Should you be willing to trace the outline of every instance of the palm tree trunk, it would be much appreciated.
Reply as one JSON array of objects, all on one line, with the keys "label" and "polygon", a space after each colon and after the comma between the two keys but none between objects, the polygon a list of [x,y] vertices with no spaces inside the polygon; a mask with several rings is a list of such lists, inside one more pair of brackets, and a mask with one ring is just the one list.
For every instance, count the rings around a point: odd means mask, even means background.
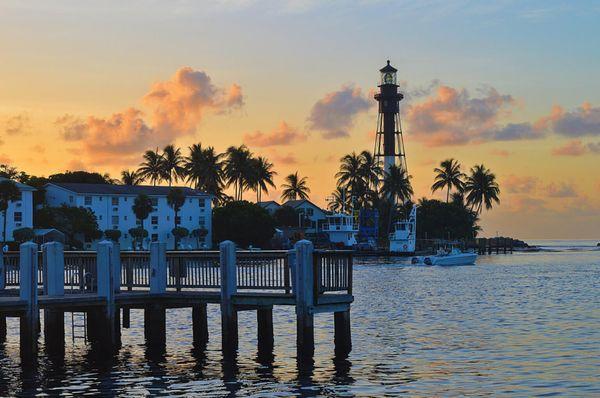
[{"label": "palm tree trunk", "polygon": [[450,202],[449,201],[449,195],[450,187],[448,184],[447,193],[447,198],[446,203]]}]

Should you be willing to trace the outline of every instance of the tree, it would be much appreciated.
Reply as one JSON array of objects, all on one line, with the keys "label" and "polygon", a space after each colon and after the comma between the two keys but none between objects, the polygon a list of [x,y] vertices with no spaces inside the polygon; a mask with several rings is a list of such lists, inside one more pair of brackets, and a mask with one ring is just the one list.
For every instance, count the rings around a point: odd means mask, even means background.
[{"label": "tree", "polygon": [[32,228],[24,227],[13,230],[13,238],[15,242],[19,243],[23,243],[28,241],[32,241],[34,238],[34,232]]},{"label": "tree", "polygon": [[132,186],[139,185],[143,182],[143,178],[142,177],[137,171],[123,170],[121,173],[121,180],[120,182],[124,185]]},{"label": "tree", "polygon": [[115,242],[118,242],[122,234],[120,230],[114,229],[108,229],[104,231],[104,235],[106,238]]},{"label": "tree", "polygon": [[[148,237],[148,231],[146,230],[141,226],[137,227],[135,227],[128,230],[130,236],[134,239],[134,243],[139,242],[140,242],[140,248],[141,248],[143,239]],[[132,246],[135,247],[135,244]]]},{"label": "tree", "polygon": [[410,181],[411,176],[407,175],[405,170],[395,165],[391,165],[389,169],[384,172],[384,178],[382,190],[383,194],[387,196],[392,203],[404,202],[410,199],[413,193],[413,190]]},{"label": "tree", "polygon": [[201,246],[201,242],[203,242],[205,238],[208,234],[208,230],[205,228],[201,227],[201,228],[194,229],[191,234],[192,236],[196,238],[198,248],[202,247]]},{"label": "tree", "polygon": [[231,240],[243,247],[247,247],[250,245],[258,247],[264,247],[268,244],[274,233],[275,229],[275,221],[271,215],[263,208],[259,205],[245,201],[235,201],[214,209],[213,214],[213,239],[216,243],[225,240]]},{"label": "tree", "polygon": [[434,183],[432,186],[432,192],[446,188],[447,192],[446,202],[449,202],[450,192],[453,187],[456,188],[457,192],[463,192],[464,188],[464,180],[465,174],[461,172],[461,165],[455,160],[451,158],[441,162],[439,168],[435,168],[434,171],[436,174]]},{"label": "tree", "polygon": [[266,158],[259,156],[260,157],[251,159],[251,166],[252,170],[251,174],[250,185],[257,193],[257,202],[260,202],[262,198],[262,192],[268,193],[268,187],[276,188],[272,178],[277,174],[273,169],[273,164],[269,162]]},{"label": "tree", "polygon": [[[185,194],[182,189],[178,188],[173,188],[168,191],[167,197],[167,202],[169,206],[173,209],[174,213],[174,229],[177,229],[179,224],[178,215],[181,208],[185,202]],[[174,234],[174,247],[176,251],[178,249],[179,237]]]},{"label": "tree", "polygon": [[360,155],[361,159],[361,163],[359,173],[366,185],[374,191],[375,195],[377,195],[378,190],[383,171],[379,163],[375,159],[372,153],[368,151],[362,151]]},{"label": "tree", "polygon": [[334,212],[341,212],[345,209],[350,208],[350,203],[351,195],[348,194],[347,189],[343,187],[338,185],[335,190],[332,194],[332,199],[329,203],[328,209]]},{"label": "tree", "polygon": [[181,155],[181,152],[179,148],[175,148],[174,145],[167,145],[163,150],[162,158],[161,163],[162,174],[168,182],[169,186],[173,186],[172,185],[173,180],[177,181],[184,176],[184,159]]},{"label": "tree", "polygon": [[499,203],[500,201],[499,197],[500,191],[498,183],[496,181],[496,176],[482,164],[471,168],[470,174],[467,178],[465,184],[466,199],[467,204],[471,206],[471,210],[475,209],[476,214],[481,214],[483,204],[488,211],[493,207],[493,203]]},{"label": "tree", "polygon": [[79,183],[102,184],[112,184],[113,182],[108,174],[102,175],[98,173],[94,172],[78,171],[67,171],[63,173],[52,174],[48,177],[48,181],[58,183]]},{"label": "tree", "polygon": [[214,195],[215,201],[220,202],[224,200],[223,187],[224,183],[223,178],[223,169],[222,154],[217,154],[213,147],[202,148],[201,144],[193,144],[189,149],[189,156],[185,158],[184,167],[188,182],[192,183],[195,189]]},{"label": "tree", "polygon": [[341,163],[339,172],[335,176],[338,180],[336,185],[343,187],[353,195],[355,195],[359,189],[359,186],[365,184],[361,172],[362,162],[361,157],[354,152],[351,153],[344,156],[340,159]]},{"label": "tree", "polygon": [[251,164],[252,154],[244,144],[238,147],[232,146],[227,149],[226,153],[227,157],[224,166],[224,173],[226,180],[228,186],[234,185],[234,200],[243,200],[243,193],[248,187],[251,180],[252,170]]},{"label": "tree", "polygon": [[137,172],[144,180],[149,180],[152,185],[155,185],[165,179],[166,179],[166,175],[164,174],[163,161],[162,155],[159,154],[158,151],[147,150],[143,155],[144,161],[140,165],[140,167]]},{"label": "tree", "polygon": [[479,228],[476,223],[478,219],[476,214],[461,204],[451,202],[447,203],[437,200],[420,199],[417,217],[417,238],[422,239],[470,239],[475,236]]},{"label": "tree", "polygon": [[281,227],[293,227],[298,225],[298,221],[299,213],[295,209],[290,206],[285,206],[285,205],[276,209],[273,214],[276,224],[276,226]]},{"label": "tree", "polygon": [[[134,201],[134,203],[132,206],[132,210],[140,224],[140,228],[143,229],[144,225],[144,221],[154,209],[150,197],[144,194],[139,194]],[[140,250],[143,243],[139,240]]]},{"label": "tree", "polygon": [[310,191],[307,185],[307,178],[305,177],[300,178],[297,171],[293,174],[289,174],[285,179],[286,183],[282,184],[281,186],[283,189],[281,197],[283,201],[291,200],[295,200],[298,198],[304,200],[308,199]]},{"label": "tree", "polygon": [[6,242],[7,240],[6,234],[7,226],[7,210],[9,206],[10,202],[15,201],[20,199],[21,193],[15,182],[11,180],[7,179],[0,181],[0,211],[2,215],[3,219],[3,241]]},{"label": "tree", "polygon": [[102,234],[98,227],[96,217],[92,211],[85,207],[75,207],[64,205],[58,207],[50,207],[46,206],[36,210],[34,217],[36,228],[54,228],[64,233],[68,244],[73,247],[83,249],[83,241],[90,241],[101,238]]},{"label": "tree", "polygon": [[170,230],[173,235],[176,243],[175,244],[175,249],[178,249],[178,242],[182,239],[188,236],[189,236],[190,233],[188,229],[184,227],[178,226]]}]

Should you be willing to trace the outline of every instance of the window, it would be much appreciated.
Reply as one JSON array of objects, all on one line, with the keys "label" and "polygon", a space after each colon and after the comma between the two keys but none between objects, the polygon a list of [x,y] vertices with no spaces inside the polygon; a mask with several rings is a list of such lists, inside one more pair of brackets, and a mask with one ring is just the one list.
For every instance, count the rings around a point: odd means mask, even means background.
[{"label": "window", "polygon": [[151,236],[151,240],[154,242],[158,241],[158,235],[157,233],[153,233]]},{"label": "window", "polygon": [[112,218],[112,224],[114,225],[118,225],[119,221],[119,216],[117,215],[113,215]]},{"label": "window", "polygon": [[170,217],[168,214],[166,217],[166,221],[170,221]]},{"label": "window", "polygon": [[124,235],[125,240],[126,239],[128,238],[128,234],[126,232]]},{"label": "window", "polygon": [[199,225],[200,227],[204,227],[205,225],[205,219],[204,217],[200,217],[199,220]]},{"label": "window", "polygon": [[307,217],[308,216],[310,217],[313,216],[314,212],[314,209],[310,208],[306,210]]},{"label": "window", "polygon": [[103,201],[103,197],[100,196],[98,199],[99,201]]},{"label": "window", "polygon": [[22,222],[22,212],[14,212],[14,222]]},{"label": "window", "polygon": [[93,205],[92,204],[92,197],[90,196],[85,196],[84,200],[84,204],[87,206]]},{"label": "window", "polygon": [[201,199],[199,201],[199,207],[204,208],[205,206],[205,200]]},{"label": "window", "polygon": [[72,203],[73,203],[74,199],[74,198],[71,194],[69,197],[69,202]]},{"label": "window", "polygon": [[178,226],[181,222],[181,218],[182,217],[178,216],[176,217],[175,218],[175,222]]},{"label": "window", "polygon": [[153,225],[157,225],[158,223],[158,216],[152,216],[151,219],[151,224]]},{"label": "window", "polygon": [[152,198],[150,199],[151,201],[152,206],[158,206],[158,198]]},{"label": "window", "polygon": [[189,221],[192,221],[192,216],[189,216]]},{"label": "window", "polygon": [[117,197],[112,197],[112,205],[114,206],[118,206],[119,204],[119,198]]},{"label": "window", "polygon": [[102,215],[98,215],[98,220],[102,220]]},{"label": "window", "polygon": [[127,221],[127,217],[129,216],[125,215],[124,214],[123,218],[126,222]]},{"label": "window", "polygon": [[118,212],[118,207],[113,207],[113,212]]}]

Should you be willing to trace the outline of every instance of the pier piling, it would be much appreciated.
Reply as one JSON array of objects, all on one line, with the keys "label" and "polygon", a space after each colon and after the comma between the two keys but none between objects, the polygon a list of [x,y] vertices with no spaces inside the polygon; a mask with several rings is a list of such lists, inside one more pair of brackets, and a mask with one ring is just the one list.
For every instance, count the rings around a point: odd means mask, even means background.
[{"label": "pier piling", "polygon": [[273,317],[273,311],[272,307],[257,308],[257,323],[258,325],[257,330],[258,334],[257,338],[258,342],[258,351],[265,354],[272,353],[274,346]]},{"label": "pier piling", "polygon": [[21,300],[26,302],[26,311],[20,318],[20,351],[21,359],[23,364],[31,364],[37,356],[38,344],[38,323],[39,319],[37,286],[38,282],[38,245],[29,241],[20,245],[20,284],[19,295]]},{"label": "pier piling", "polygon": [[352,350],[351,337],[350,310],[346,311],[334,312],[334,337],[335,351],[337,355],[344,356],[348,354]]},{"label": "pier piling", "polygon": [[238,325],[237,312],[234,306],[232,298],[237,291],[236,256],[235,244],[231,241],[225,241],[220,243],[220,260],[221,282],[221,308],[222,330],[222,348],[224,352],[233,352],[237,350],[238,346]]},{"label": "pier piling", "polygon": [[209,338],[208,328],[207,313],[207,304],[195,304],[192,308],[193,337],[194,347],[201,347],[205,346],[208,342]]},{"label": "pier piling", "polygon": [[314,283],[313,260],[313,243],[307,240],[302,240],[295,243],[296,255],[296,269],[295,274],[296,282],[295,284],[296,292],[297,342],[297,348],[298,356],[308,356],[312,357],[314,353],[314,316],[310,308],[314,305]]}]

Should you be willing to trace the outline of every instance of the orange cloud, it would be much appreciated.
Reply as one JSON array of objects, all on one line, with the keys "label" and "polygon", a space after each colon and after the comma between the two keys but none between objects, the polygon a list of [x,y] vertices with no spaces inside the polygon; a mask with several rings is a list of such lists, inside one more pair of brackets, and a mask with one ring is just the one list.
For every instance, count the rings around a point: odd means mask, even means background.
[{"label": "orange cloud", "polygon": [[260,131],[257,131],[253,133],[244,133],[243,140],[246,145],[261,147],[278,146],[290,145],[294,143],[306,141],[307,135],[299,132],[294,128],[288,125],[285,121],[281,121],[276,129],[269,133],[264,133]]},{"label": "orange cloud", "polygon": [[137,159],[143,150],[155,147],[161,147],[171,142],[177,137],[194,133],[202,119],[208,113],[220,113],[243,106],[243,95],[240,85],[234,84],[227,90],[215,86],[205,72],[195,70],[189,67],[182,67],[169,80],[153,84],[149,92],[142,99],[142,103],[151,111],[148,119],[142,110],[130,107],[107,118],[91,116],[84,119],[69,115],[60,116],[55,123],[66,141],[80,142],[80,148],[73,148],[83,153],[92,164],[130,164]]},{"label": "orange cloud", "polygon": [[545,190],[547,196],[555,198],[570,198],[578,196],[572,184],[562,182],[564,183],[551,183],[547,186]]},{"label": "orange cloud", "polygon": [[534,177],[526,176],[518,176],[512,174],[503,179],[502,186],[510,193],[530,193],[534,191],[538,184],[538,179]]},{"label": "orange cloud", "polygon": [[501,157],[508,157],[510,154],[510,152],[506,150],[497,149],[493,149],[489,152],[493,155]]},{"label": "orange cloud", "polygon": [[585,147],[580,140],[573,140],[568,142],[564,145],[556,148],[552,150],[552,154],[556,156],[579,156],[583,155],[587,151]]}]

